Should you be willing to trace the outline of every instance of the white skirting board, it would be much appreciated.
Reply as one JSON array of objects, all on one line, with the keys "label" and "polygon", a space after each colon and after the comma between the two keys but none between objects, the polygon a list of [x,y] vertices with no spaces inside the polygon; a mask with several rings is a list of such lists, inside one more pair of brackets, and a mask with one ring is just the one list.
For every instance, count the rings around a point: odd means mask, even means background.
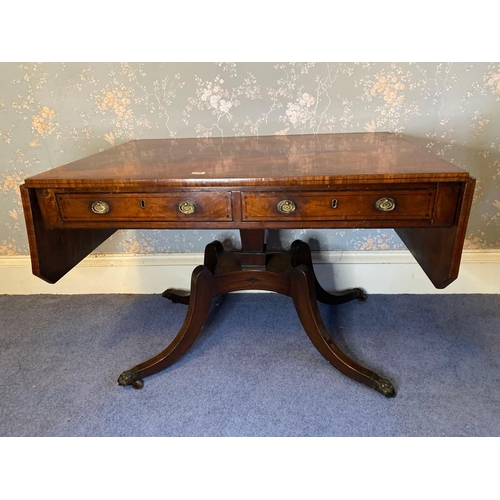
[{"label": "white skirting board", "polygon": [[[181,254],[139,255],[92,255],[88,257],[61,279],[57,284],[51,285],[32,275],[30,258],[26,256],[0,256],[0,294],[100,294],[119,293],[144,294],[162,293],[166,288],[189,289],[191,271],[203,261],[203,254],[199,253]],[[444,294],[455,293],[500,294],[500,250],[470,250],[463,253],[459,279],[443,290],[436,290],[408,251],[373,251],[359,252],[355,251],[313,252],[314,267],[319,280],[327,290],[340,290],[359,286],[370,294]]]}]

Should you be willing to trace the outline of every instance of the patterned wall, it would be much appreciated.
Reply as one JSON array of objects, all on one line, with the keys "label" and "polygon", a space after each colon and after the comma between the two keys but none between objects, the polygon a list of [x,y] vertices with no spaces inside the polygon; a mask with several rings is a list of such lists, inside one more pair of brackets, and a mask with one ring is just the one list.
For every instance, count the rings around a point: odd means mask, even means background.
[{"label": "patterned wall", "polygon": [[[26,177],[136,138],[193,137],[375,131],[397,132],[443,158],[467,169],[478,179],[466,246],[475,249],[500,248],[500,63],[489,63],[147,63],[0,63],[0,255],[20,255],[29,253],[18,187]],[[120,231],[99,248],[98,252],[144,253],[202,251],[206,244],[216,238],[239,244],[238,235],[225,231]],[[274,243],[286,245],[299,236],[323,249],[372,250],[405,248],[392,230],[309,230],[276,232],[270,236]]]}]

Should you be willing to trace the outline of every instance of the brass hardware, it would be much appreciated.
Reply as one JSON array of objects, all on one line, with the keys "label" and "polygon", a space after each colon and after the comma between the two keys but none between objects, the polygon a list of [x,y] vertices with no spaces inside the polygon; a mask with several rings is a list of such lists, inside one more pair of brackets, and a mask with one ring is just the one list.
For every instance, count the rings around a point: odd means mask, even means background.
[{"label": "brass hardware", "polygon": [[178,207],[180,211],[184,214],[188,215],[194,213],[196,209],[196,207],[193,202],[187,201],[183,201],[185,202],[180,203]]},{"label": "brass hardware", "polygon": [[293,201],[289,200],[281,200],[277,205],[277,209],[280,213],[284,214],[288,214],[294,212],[296,209],[296,205]]},{"label": "brass hardware", "polygon": [[96,201],[92,203],[91,208],[94,213],[99,214],[104,214],[109,212],[110,208],[108,204],[106,202],[102,201]]},{"label": "brass hardware", "polygon": [[144,209],[145,207],[146,209],[146,204],[145,200],[141,200],[140,203],[140,207]]},{"label": "brass hardware", "polygon": [[338,204],[338,200],[336,199],[332,199],[331,205],[333,209],[336,209]]},{"label": "brass hardware", "polygon": [[375,206],[377,210],[386,212],[394,210],[396,206],[396,202],[393,198],[385,197],[380,199],[376,202]]},{"label": "brass hardware", "polygon": [[388,398],[391,398],[396,396],[396,392],[394,387],[390,381],[386,379],[376,376],[378,377],[374,380],[377,385],[374,389],[382,394]]}]

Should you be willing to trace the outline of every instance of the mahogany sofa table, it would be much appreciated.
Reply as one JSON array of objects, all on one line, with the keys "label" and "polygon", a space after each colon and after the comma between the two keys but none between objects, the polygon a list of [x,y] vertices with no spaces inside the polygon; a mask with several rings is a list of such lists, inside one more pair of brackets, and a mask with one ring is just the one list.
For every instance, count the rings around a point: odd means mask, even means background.
[{"label": "mahogany sofa table", "polygon": [[358,288],[334,294],[323,290],[315,275],[309,245],[295,240],[289,251],[267,252],[265,242],[265,229],[350,228],[394,228],[436,288],[444,288],[457,278],[475,181],[466,171],[391,133],[364,133],[201,139],[136,140],[26,179],[21,191],[30,247],[33,273],[49,283],[55,283],[118,229],[217,229],[240,230],[241,251],[225,251],[220,241],[207,245],[203,264],[193,270],[190,294],[168,289],[163,295],[174,301],[188,304],[186,319],[176,337],[163,352],[119,375],[118,384],[142,388],[143,378],[163,370],[179,359],[191,346],[204,326],[213,297],[234,291],[257,289],[277,292],[291,297],[306,333],[322,356],[345,375],[392,398],[396,393],[391,382],[362,366],[343,353],[331,338],[320,316],[317,301],[330,304],[366,299],[364,292]]}]

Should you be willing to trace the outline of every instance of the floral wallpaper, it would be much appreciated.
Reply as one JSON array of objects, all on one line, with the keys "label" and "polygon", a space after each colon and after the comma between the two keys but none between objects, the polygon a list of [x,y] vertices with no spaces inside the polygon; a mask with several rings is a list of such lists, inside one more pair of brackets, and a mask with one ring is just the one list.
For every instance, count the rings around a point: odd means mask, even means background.
[{"label": "floral wallpaper", "polygon": [[[469,249],[500,248],[500,63],[309,63],[0,63],[0,255],[24,255],[29,253],[18,187],[27,177],[133,139],[144,138],[195,137],[379,131],[396,132],[449,161],[467,169],[478,179],[466,244]],[[226,240],[239,247],[238,233],[223,231],[150,231],[119,231],[96,250],[101,253],[199,252],[213,239]],[[378,250],[405,248],[393,230],[296,230],[269,233],[270,246],[289,245],[296,237],[309,241],[315,249]]]}]

